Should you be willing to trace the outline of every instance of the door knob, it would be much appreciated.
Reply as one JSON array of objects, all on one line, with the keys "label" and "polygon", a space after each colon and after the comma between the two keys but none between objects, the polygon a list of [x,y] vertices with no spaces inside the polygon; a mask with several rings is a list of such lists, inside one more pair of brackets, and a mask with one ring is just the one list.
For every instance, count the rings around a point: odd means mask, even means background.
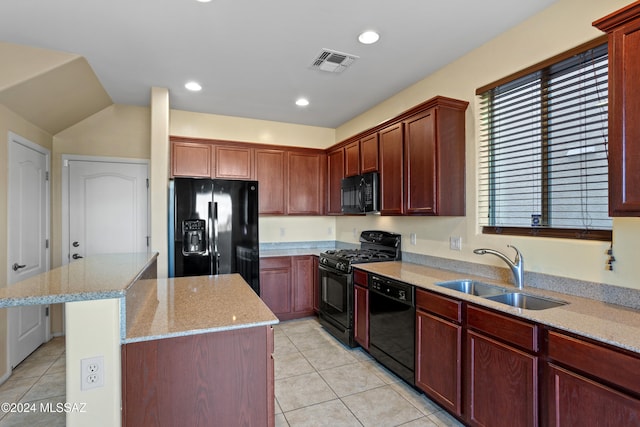
[{"label": "door knob", "polygon": [[79,242],[75,241],[72,243],[73,248],[74,247],[79,247]]},{"label": "door knob", "polygon": [[18,263],[14,263],[12,267],[13,271],[17,271],[22,268],[24,268],[27,266],[25,265],[19,265]]},{"label": "door knob", "polygon": [[84,257],[76,253],[75,252],[72,256],[73,259],[80,259]]}]

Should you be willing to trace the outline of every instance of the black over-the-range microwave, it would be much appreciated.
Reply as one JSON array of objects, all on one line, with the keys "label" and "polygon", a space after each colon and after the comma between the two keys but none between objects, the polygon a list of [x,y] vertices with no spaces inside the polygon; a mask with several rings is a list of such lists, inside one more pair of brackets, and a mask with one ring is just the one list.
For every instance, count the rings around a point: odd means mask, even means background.
[{"label": "black over-the-range microwave", "polygon": [[343,178],[341,182],[341,205],[343,213],[375,213],[379,212],[379,174],[375,172]]}]

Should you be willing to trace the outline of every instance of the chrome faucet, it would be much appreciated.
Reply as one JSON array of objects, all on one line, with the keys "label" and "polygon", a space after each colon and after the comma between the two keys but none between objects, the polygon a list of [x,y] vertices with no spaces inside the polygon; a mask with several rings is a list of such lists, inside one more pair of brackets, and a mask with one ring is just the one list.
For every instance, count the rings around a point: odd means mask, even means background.
[{"label": "chrome faucet", "polygon": [[514,278],[515,286],[519,289],[523,289],[524,279],[524,272],[523,257],[520,251],[515,247],[511,245],[507,245],[508,247],[513,248],[516,252],[515,260],[511,261],[507,256],[500,252],[492,249],[482,248],[476,249],[472,252],[479,255],[490,254],[497,256],[507,263],[513,274]]}]

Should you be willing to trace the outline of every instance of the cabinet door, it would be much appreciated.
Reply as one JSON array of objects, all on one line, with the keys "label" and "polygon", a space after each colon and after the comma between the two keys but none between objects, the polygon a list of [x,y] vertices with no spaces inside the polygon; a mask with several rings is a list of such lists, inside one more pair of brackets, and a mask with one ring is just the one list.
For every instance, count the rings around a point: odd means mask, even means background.
[{"label": "cabinet door", "polygon": [[609,51],[609,106],[608,110],[609,118],[609,141],[608,148],[609,170],[609,215],[614,216],[640,216],[640,122],[636,119],[629,119],[640,117],[640,99],[636,96],[629,96],[629,94],[637,94],[640,89],[640,63],[637,58],[640,47],[640,7],[636,2],[595,22],[594,25],[600,29],[609,33],[608,47]]},{"label": "cabinet door", "polygon": [[380,174],[380,188],[381,214],[403,214],[403,126],[400,122],[400,124],[396,124],[384,129],[379,132]]},{"label": "cabinet door", "polygon": [[260,297],[276,316],[291,314],[292,309],[292,303],[291,298],[292,294],[291,281],[291,262],[290,257],[276,257],[272,258],[262,258],[260,264]]},{"label": "cabinet door", "polygon": [[474,332],[467,330],[467,351],[466,396],[467,422],[472,426],[511,427],[538,425],[538,410],[537,357]]},{"label": "cabinet door", "polygon": [[298,256],[292,257],[293,279],[292,287],[293,291],[293,312],[304,315],[311,315],[313,311],[314,301],[313,285],[314,277],[314,269],[313,256],[309,255],[307,256]]},{"label": "cabinet door", "polygon": [[253,163],[253,151],[251,148],[243,147],[219,146],[215,146],[215,177],[223,179],[239,179],[248,180],[252,179]]},{"label": "cabinet door", "polygon": [[431,109],[424,113],[405,121],[404,156],[406,180],[405,189],[405,213],[412,214],[437,214],[437,192],[436,184],[437,180],[436,159],[436,134],[435,121],[436,109]]},{"label": "cabinet door", "polygon": [[341,180],[345,177],[344,172],[345,163],[344,156],[344,150],[342,148],[328,153],[327,157],[328,171],[327,214],[341,214]]},{"label": "cabinet door", "polygon": [[640,424],[640,401],[610,388],[550,363],[549,362],[547,382],[549,400],[547,408],[547,425],[559,427],[588,426],[631,426]]},{"label": "cabinet door", "polygon": [[369,350],[369,293],[368,289],[356,285],[354,288],[354,338],[356,342],[362,346],[365,350]]},{"label": "cabinet door", "polygon": [[360,145],[358,140],[354,142],[349,144],[344,148],[345,152],[345,176],[354,176],[360,174]]},{"label": "cabinet door", "polygon": [[320,308],[320,304],[319,271],[319,256],[313,256],[313,309],[315,313],[318,313]]},{"label": "cabinet door", "polygon": [[416,336],[417,340],[416,349],[417,353],[416,368],[416,385],[446,409],[459,416],[461,415],[461,359],[462,327],[418,309],[416,315]]},{"label": "cabinet door", "polygon": [[259,183],[259,214],[283,215],[285,211],[285,152],[281,150],[259,149],[255,149],[255,176]]},{"label": "cabinet door", "polygon": [[174,177],[211,177],[212,169],[212,146],[209,144],[187,143],[175,142],[171,144],[171,175]]},{"label": "cabinet door", "polygon": [[375,133],[360,140],[360,167],[361,173],[375,172],[378,171],[378,134]]},{"label": "cabinet door", "polygon": [[321,215],[323,211],[322,195],[324,174],[323,171],[324,156],[314,153],[288,152],[288,169],[289,175],[288,179],[287,212],[291,215]]}]

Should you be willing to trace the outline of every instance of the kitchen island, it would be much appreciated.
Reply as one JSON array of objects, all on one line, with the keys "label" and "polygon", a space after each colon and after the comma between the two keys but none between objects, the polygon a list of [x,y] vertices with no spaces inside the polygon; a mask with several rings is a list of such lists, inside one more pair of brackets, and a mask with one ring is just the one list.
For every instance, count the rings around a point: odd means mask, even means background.
[{"label": "kitchen island", "polygon": [[[103,426],[136,425],[124,418],[135,407],[148,411],[146,420],[158,419],[167,413],[151,413],[150,402],[159,410],[171,411],[173,416],[193,412],[194,404],[198,409],[196,416],[201,420],[211,416],[224,416],[244,405],[238,419],[249,420],[246,425],[273,425],[273,338],[271,325],[278,323],[277,319],[239,275],[209,276],[169,279],[155,279],[155,253],[103,255],[90,257],[50,271],[0,290],[0,307],[56,303],[65,303],[66,348],[66,402],[81,404],[82,411],[71,411],[66,414],[67,426]],[[81,359],[104,357],[104,387],[81,390]],[[240,394],[231,396],[232,402],[208,400],[206,388],[232,378]],[[135,387],[139,387],[147,393],[153,391],[151,380],[156,381],[156,391],[171,390],[190,390],[198,396],[195,402],[184,392],[180,400],[171,394],[164,394],[172,403],[166,404],[161,393],[147,399]],[[185,380],[185,372],[197,367],[199,376],[192,376],[201,387],[194,388]],[[244,411],[253,405],[265,414],[256,420],[256,411]],[[245,370],[246,364],[251,364],[250,376],[234,375]],[[153,367],[147,351],[152,347],[156,353]],[[251,399],[262,395],[262,406]],[[187,389],[177,387],[176,377]]]}]

